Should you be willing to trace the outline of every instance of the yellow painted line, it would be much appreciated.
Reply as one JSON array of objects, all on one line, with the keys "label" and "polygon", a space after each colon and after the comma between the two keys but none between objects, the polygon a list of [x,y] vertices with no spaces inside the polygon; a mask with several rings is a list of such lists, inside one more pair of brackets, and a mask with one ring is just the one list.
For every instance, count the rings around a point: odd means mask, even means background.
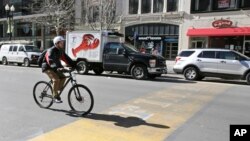
[{"label": "yellow painted line", "polygon": [[29,141],[162,141],[197,112],[205,104],[213,99],[217,95],[228,89],[228,85],[215,84],[209,83],[198,83],[196,84],[181,84],[149,95],[145,97],[138,98],[116,106],[109,109],[101,114],[94,114],[88,118],[84,118],[39,136],[32,139]]}]

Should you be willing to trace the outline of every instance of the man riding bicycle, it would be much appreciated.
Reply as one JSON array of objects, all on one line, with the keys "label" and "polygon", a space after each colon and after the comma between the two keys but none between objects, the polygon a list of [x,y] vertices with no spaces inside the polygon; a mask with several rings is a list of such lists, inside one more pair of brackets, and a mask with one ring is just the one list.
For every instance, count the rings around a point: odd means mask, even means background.
[{"label": "man riding bicycle", "polygon": [[71,67],[75,68],[75,62],[64,52],[65,44],[65,40],[62,36],[58,36],[53,39],[54,46],[48,49],[45,55],[45,58],[42,64],[42,71],[46,73],[51,80],[53,81],[53,85],[52,87],[54,102],[58,103],[62,103],[62,101],[60,97],[59,92],[62,89],[65,82],[66,78],[62,71],[65,69],[61,63],[61,60],[65,62],[66,64],[71,66]]}]

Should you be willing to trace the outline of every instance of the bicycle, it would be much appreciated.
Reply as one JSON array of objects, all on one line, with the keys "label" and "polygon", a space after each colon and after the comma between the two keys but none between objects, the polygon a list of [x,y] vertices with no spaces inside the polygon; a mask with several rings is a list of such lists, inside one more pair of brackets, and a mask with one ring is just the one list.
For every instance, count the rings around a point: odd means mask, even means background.
[{"label": "bicycle", "polygon": [[[94,99],[92,94],[90,90],[87,86],[81,84],[77,84],[77,82],[75,76],[72,74],[73,70],[67,70],[63,72],[65,72],[69,73],[69,76],[67,76],[67,79],[62,89],[59,94],[60,96],[67,85],[70,81],[72,85],[68,92],[68,102],[71,109],[75,112],[79,113],[83,115],[88,115],[86,114],[90,113],[93,108],[94,103]],[[33,92],[33,96],[36,103],[39,107],[43,108],[47,108],[51,107],[54,102],[53,103],[52,88],[51,84],[54,82],[51,79],[49,82],[43,81],[39,81],[34,85]],[[80,104],[76,106],[75,103]]]}]

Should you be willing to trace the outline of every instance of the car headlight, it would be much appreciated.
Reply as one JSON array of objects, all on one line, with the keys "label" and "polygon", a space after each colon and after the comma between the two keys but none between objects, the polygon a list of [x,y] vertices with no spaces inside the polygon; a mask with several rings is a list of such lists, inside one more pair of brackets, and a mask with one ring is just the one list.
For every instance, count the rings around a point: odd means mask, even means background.
[{"label": "car headlight", "polygon": [[156,60],[155,59],[151,59],[150,61],[149,59],[149,63],[150,67],[155,67],[156,65]]}]

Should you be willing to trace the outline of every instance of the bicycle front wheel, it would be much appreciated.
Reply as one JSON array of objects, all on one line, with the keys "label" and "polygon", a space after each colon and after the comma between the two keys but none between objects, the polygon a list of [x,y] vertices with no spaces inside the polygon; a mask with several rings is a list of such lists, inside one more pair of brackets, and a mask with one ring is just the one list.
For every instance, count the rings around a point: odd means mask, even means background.
[{"label": "bicycle front wheel", "polygon": [[68,96],[68,100],[70,108],[74,111],[80,114],[85,115],[86,115],[91,112],[92,108],[93,108],[94,102],[93,96],[90,90],[86,86],[77,84],[78,85],[73,86],[69,91]]},{"label": "bicycle front wheel", "polygon": [[53,103],[52,91],[52,87],[51,87],[50,83],[44,81],[40,81],[36,83],[33,89],[33,96],[35,101],[39,107],[44,108],[49,108]]}]

